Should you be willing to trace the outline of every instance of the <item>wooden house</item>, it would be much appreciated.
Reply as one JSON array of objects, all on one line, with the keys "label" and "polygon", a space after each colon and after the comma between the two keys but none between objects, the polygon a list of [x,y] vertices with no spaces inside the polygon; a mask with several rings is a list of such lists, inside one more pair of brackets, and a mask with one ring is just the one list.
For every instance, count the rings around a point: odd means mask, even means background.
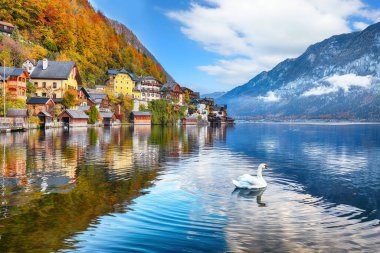
[{"label": "wooden house", "polygon": [[12,24],[7,22],[1,21],[0,22],[0,33],[2,33],[6,35],[9,35],[10,36],[13,32],[15,28],[16,27]]},{"label": "wooden house", "polygon": [[81,78],[78,71],[76,64],[72,61],[50,61],[45,59],[40,61],[39,61],[30,76],[32,82],[36,88],[36,92],[35,96],[47,97],[52,98],[62,98],[64,93],[69,89],[73,89],[77,90],[79,84],[81,86]]},{"label": "wooden house", "polygon": [[104,126],[111,126],[114,122],[116,119],[116,117],[114,113],[112,112],[100,112],[100,117],[102,118],[102,122]]},{"label": "wooden house", "polygon": [[5,80],[6,94],[9,95],[11,98],[16,99],[25,99],[26,101],[26,83],[30,76],[29,76],[28,72],[21,68],[18,68],[0,67],[1,82],[3,84]]},{"label": "wooden house", "polygon": [[60,122],[62,122],[65,126],[74,127],[78,127],[87,126],[87,122],[89,118],[87,114],[83,111],[77,110],[73,110],[67,109],[61,113],[58,117]]},{"label": "wooden house", "polygon": [[37,116],[39,118],[40,122],[40,127],[43,128],[48,128],[52,126],[53,122],[53,116],[49,113],[46,111],[42,111],[38,113]]},{"label": "wooden house", "polygon": [[164,84],[161,89],[162,94],[162,98],[169,99],[175,101],[176,101],[180,104],[183,104],[183,92],[179,84],[175,83],[166,83],[168,84]]},{"label": "wooden house", "polygon": [[131,120],[134,124],[143,125],[151,125],[152,120],[152,116],[150,112],[146,112],[134,111],[131,114]]},{"label": "wooden house", "polygon": [[37,116],[40,112],[45,111],[47,112],[54,117],[54,108],[55,104],[51,98],[41,97],[31,97],[33,98],[29,98],[26,103],[27,104],[27,108],[31,113],[33,116]]},{"label": "wooden house", "polygon": [[182,122],[183,125],[197,125],[198,123],[198,119],[195,117],[187,117],[183,119]]}]

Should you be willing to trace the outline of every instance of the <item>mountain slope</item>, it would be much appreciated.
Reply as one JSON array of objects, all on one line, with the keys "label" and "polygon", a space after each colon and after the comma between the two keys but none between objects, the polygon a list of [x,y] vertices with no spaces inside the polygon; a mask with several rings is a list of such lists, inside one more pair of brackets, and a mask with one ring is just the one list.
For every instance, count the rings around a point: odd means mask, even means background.
[{"label": "mountain slope", "polygon": [[73,0],[69,1],[55,0],[0,0],[0,20],[12,23],[18,27],[18,32],[14,34],[13,38],[1,38],[2,51],[0,56],[15,66],[20,66],[21,61],[25,58],[31,58],[40,59],[46,57],[51,59],[66,60],[70,59],[76,61],[83,80],[88,84],[101,83],[108,68],[124,68],[138,76],[143,75],[153,75],[162,82],[166,82],[166,73],[160,65],[151,54],[147,54],[136,49],[137,44],[142,45],[134,35],[133,39],[134,43],[115,29],[112,22],[100,12],[95,11],[87,0]]},{"label": "mountain slope", "polygon": [[323,118],[380,120],[380,23],[368,27],[365,31],[334,36],[309,47],[304,54],[295,59],[287,59],[268,72],[262,72],[246,84],[236,88],[219,98],[218,102],[228,103],[233,115],[242,115],[266,118]]}]

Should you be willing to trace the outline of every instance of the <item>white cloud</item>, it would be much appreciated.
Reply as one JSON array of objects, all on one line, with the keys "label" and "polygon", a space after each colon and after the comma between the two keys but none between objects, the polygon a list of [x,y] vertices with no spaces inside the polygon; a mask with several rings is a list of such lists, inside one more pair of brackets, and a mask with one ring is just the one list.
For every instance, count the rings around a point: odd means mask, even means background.
[{"label": "white cloud", "polygon": [[[273,67],[282,60],[295,57],[302,53],[309,45],[336,34],[350,32],[352,26],[363,27],[358,21],[356,25],[350,23],[350,18],[355,16],[372,22],[380,18],[379,12],[368,8],[361,0],[239,0],[202,0],[204,4],[193,2],[188,10],[173,11],[166,13],[169,17],[181,23],[181,31],[189,38],[199,43],[205,50],[215,53],[220,57],[214,64],[198,68],[212,75],[217,76],[221,79],[234,84],[246,82],[256,74],[263,70],[267,70]],[[239,73],[238,66],[242,69]]]},{"label": "white cloud", "polygon": [[361,31],[368,27],[369,25],[368,23],[362,22],[354,22],[353,27],[357,30]]},{"label": "white cloud", "polygon": [[347,92],[353,87],[356,87],[367,88],[371,86],[372,81],[372,77],[370,76],[358,76],[354,74],[346,74],[348,75],[344,75],[340,76],[336,75],[329,77],[322,81],[326,81],[331,84],[329,85],[331,86],[322,86],[316,87],[302,94],[302,96],[318,96],[336,92],[340,90],[344,90],[342,91]]},{"label": "white cloud", "polygon": [[256,98],[263,100],[265,102],[276,102],[280,101],[281,98],[274,93],[273,91],[269,91],[266,95],[267,96],[260,96]]}]

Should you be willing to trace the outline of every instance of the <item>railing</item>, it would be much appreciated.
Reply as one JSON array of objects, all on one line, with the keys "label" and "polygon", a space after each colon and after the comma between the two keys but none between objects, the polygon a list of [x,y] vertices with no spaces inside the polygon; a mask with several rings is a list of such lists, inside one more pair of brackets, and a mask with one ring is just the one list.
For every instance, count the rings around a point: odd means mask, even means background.
[{"label": "railing", "polygon": [[8,129],[12,130],[21,129],[26,129],[27,127],[26,119],[25,121],[24,118],[17,118],[3,117],[1,118],[0,119],[0,129]]}]

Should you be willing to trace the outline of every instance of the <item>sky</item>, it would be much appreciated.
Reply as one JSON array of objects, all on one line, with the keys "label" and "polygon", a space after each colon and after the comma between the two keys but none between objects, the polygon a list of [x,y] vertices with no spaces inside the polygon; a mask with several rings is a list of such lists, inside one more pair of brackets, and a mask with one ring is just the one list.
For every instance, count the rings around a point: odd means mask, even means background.
[{"label": "sky", "polygon": [[363,30],[369,25],[380,21],[380,0],[216,0],[89,0],[95,9],[102,11],[107,17],[117,20],[124,24],[134,32],[140,40],[155,56],[158,60],[180,85],[186,86],[203,94],[218,91],[228,91],[247,82],[260,72],[269,70],[285,59],[298,57],[311,45],[334,35]]}]

